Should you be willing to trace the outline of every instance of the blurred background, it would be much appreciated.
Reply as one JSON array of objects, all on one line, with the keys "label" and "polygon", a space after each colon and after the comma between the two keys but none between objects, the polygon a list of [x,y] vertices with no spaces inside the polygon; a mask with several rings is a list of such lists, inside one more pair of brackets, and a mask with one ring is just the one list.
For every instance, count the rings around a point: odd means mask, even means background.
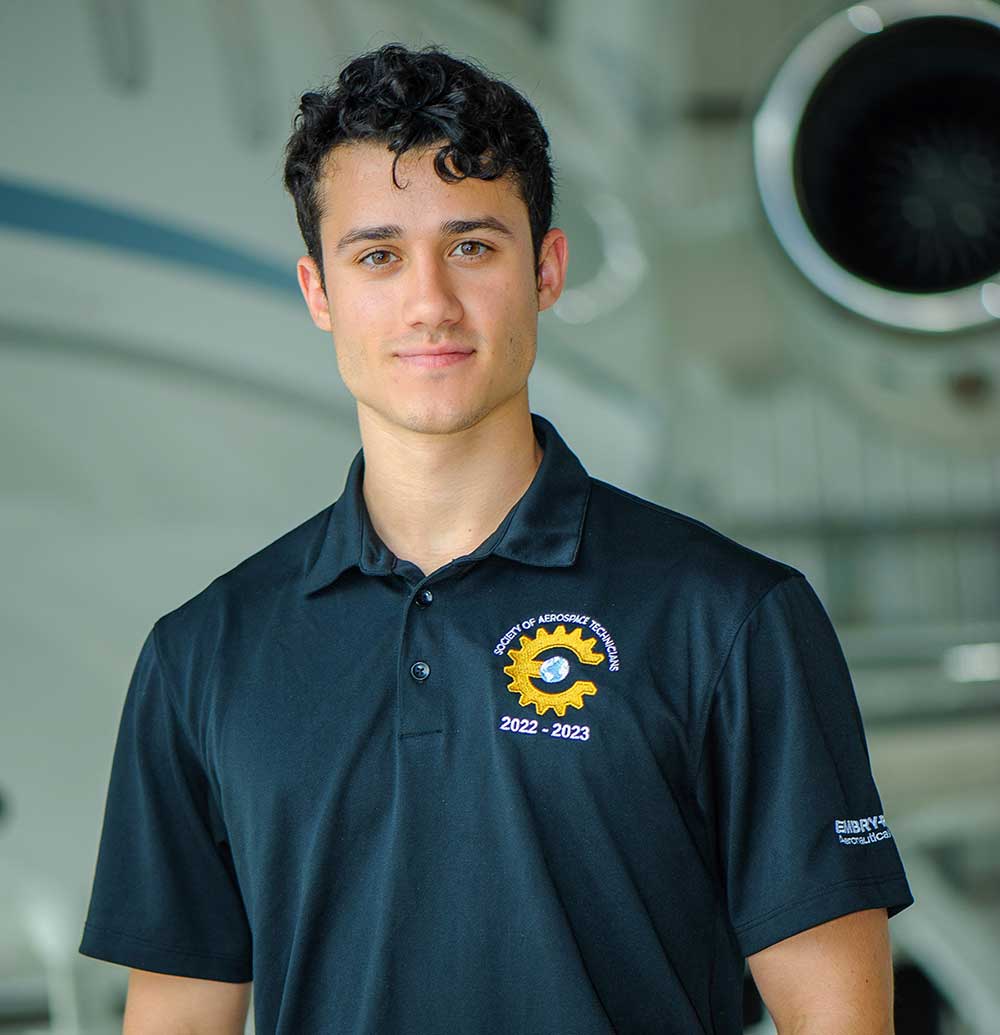
[{"label": "blurred background", "polygon": [[[302,248],[291,202],[281,189],[282,151],[301,92],[333,75],[349,57],[387,42],[438,43],[512,81],[534,101],[550,133],[560,190],[556,221],[570,236],[569,287],[556,309],[543,314],[530,406],[553,420],[592,474],[693,516],[805,572],[831,613],[852,667],[875,774],[918,903],[892,921],[900,1034],[995,1035],[1000,1029],[1000,124],[1000,5],[969,0],[900,0],[848,7],[823,1],[599,0],[201,0],[10,0],[0,6],[0,600],[0,1032],[95,1033],[118,1031],[128,971],[78,955],[120,710],[141,642],[152,623],[230,567],[336,499],[359,443],[353,402],[339,380],[330,339],[311,324],[294,278]],[[774,1032],[748,983],[746,1033]]]}]

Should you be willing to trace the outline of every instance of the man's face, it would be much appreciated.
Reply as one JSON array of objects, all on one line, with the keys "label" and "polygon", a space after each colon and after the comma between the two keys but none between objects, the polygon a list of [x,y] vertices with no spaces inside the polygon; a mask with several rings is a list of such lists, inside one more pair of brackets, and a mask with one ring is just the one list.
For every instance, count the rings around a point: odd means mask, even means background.
[{"label": "man's face", "polygon": [[397,166],[398,189],[392,182],[392,153],[384,145],[365,142],[336,147],[326,165],[323,186],[324,213],[321,228],[327,294],[321,290],[315,265],[307,256],[298,261],[299,282],[316,325],[332,333],[341,377],[359,405],[386,422],[418,432],[440,434],[468,428],[523,391],[535,358],[538,312],[554,303],[562,290],[566,256],[565,235],[553,228],[545,237],[536,274],[527,209],[511,179],[486,181],[470,178],[447,184],[433,170],[435,147],[404,153]]}]

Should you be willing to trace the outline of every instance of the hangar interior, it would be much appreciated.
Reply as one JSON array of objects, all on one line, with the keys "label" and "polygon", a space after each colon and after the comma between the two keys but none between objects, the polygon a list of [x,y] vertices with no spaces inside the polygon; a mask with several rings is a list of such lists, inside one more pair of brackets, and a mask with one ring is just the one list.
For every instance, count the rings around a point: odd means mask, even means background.
[{"label": "hangar interior", "polygon": [[[807,573],[836,624],[853,676],[877,781],[917,902],[892,922],[898,1030],[909,1035],[996,1035],[1000,1023],[1000,205],[1000,5],[984,0],[879,0],[855,6],[786,0],[733,5],[707,0],[585,0],[227,1],[223,3],[41,0],[0,10],[3,149],[0,155],[0,366],[3,711],[0,727],[0,1032],[103,1035],[120,1029],[126,972],[77,955],[118,718],[138,646],[156,617],[335,498],[359,443],[353,401],[339,380],[329,340],[309,322],[293,273],[302,246],[281,178],[281,152],[299,96],[354,54],[392,40],[441,44],[511,80],[536,102],[551,139],[560,191],[555,219],[571,240],[568,290],[542,318],[531,408],[556,420],[591,473],[702,521]],[[746,1035],[775,1031],[748,981]]]}]

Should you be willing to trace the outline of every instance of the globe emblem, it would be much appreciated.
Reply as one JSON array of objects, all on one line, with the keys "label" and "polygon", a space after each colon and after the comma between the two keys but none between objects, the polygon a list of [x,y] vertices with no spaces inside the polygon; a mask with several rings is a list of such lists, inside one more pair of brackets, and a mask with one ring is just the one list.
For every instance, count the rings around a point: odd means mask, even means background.
[{"label": "globe emblem", "polygon": [[570,667],[567,659],[561,656],[553,656],[542,663],[539,670],[539,674],[544,681],[548,683],[554,683],[563,680],[569,672]]}]

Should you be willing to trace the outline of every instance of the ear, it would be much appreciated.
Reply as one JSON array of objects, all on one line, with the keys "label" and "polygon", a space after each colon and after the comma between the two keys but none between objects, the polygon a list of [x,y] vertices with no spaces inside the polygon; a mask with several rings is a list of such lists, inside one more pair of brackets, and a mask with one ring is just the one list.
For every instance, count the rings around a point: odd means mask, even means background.
[{"label": "ear", "polygon": [[297,263],[297,276],[299,285],[314,324],[320,329],[332,333],[328,299],[321,282],[318,268],[314,260],[309,256],[302,256]]},{"label": "ear", "polygon": [[564,232],[557,228],[551,228],[543,239],[540,250],[536,279],[539,312],[548,308],[558,300],[564,287],[568,257],[568,241]]}]

